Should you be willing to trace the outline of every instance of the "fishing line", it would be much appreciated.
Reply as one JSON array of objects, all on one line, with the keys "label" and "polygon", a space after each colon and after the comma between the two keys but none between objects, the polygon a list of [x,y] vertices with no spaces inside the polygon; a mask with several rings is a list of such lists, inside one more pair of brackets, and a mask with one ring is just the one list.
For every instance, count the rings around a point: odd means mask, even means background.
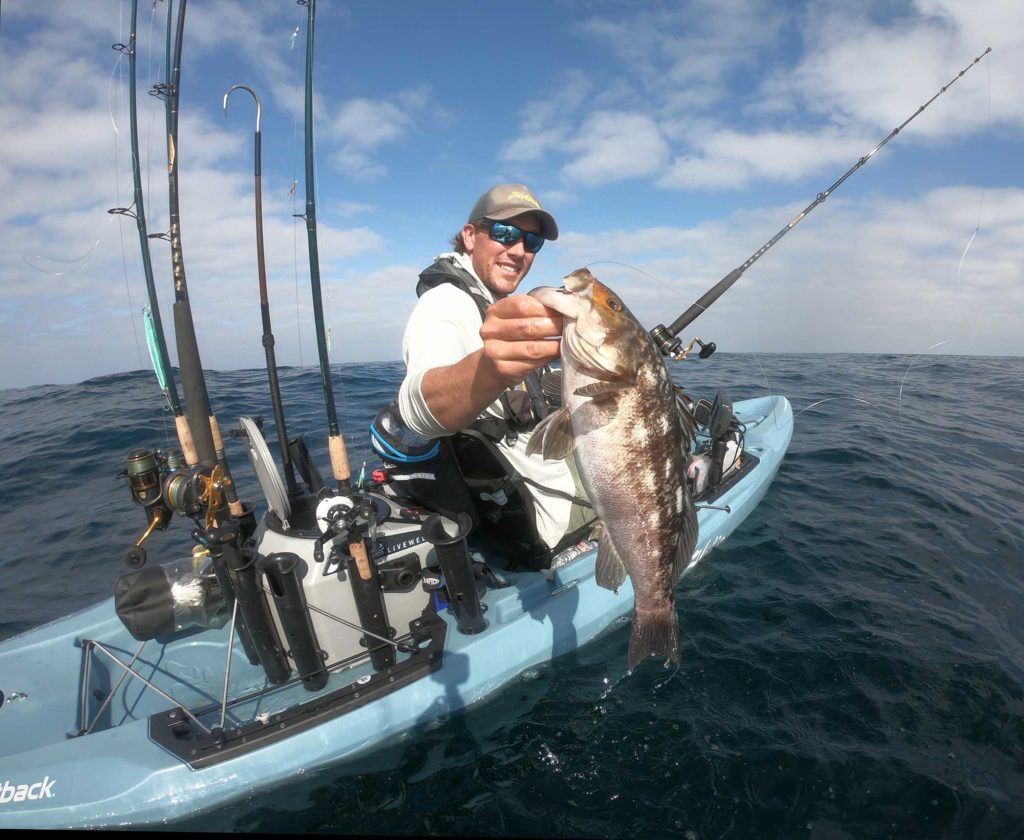
[{"label": "fishing line", "polygon": [[[588,270],[591,266],[605,264],[618,266],[632,270],[652,280],[682,299],[684,299],[682,293],[667,282],[652,274],[627,263],[611,260],[597,260],[585,265]],[[750,351],[759,366],[767,394],[773,394],[771,385],[764,368],[756,351]],[[773,407],[773,419],[776,429],[780,428],[777,415]]]},{"label": "fishing line", "polygon": [[[101,233],[97,235],[91,247],[82,255],[77,257],[63,258],[53,257],[38,253],[33,255],[23,254],[22,259],[24,263],[35,270],[50,276],[59,277],[69,276],[80,270],[95,251],[104,237],[105,231],[101,225]],[[68,264],[79,263],[76,267],[67,271],[59,271],[51,270],[35,264],[32,260],[37,260]],[[113,218],[107,219],[107,224],[113,221]]]},{"label": "fishing line", "polygon": [[869,401],[861,398],[855,397],[842,396],[840,397],[826,398],[812,403],[799,411],[794,416],[794,420],[806,411],[810,410],[824,403],[836,400],[849,400],[857,402],[877,408],[877,406]]},{"label": "fishing line", "polygon": [[[153,44],[156,10],[158,4],[162,0],[153,0],[151,10],[151,17],[148,31],[147,60],[147,68],[146,73],[148,89],[152,98],[156,98],[154,94],[155,87],[153,65],[153,56],[155,52]],[[153,158],[152,147],[156,114],[150,107],[150,117],[146,143],[147,168],[146,177],[146,207],[152,207],[150,188],[153,180],[151,175]]]},{"label": "fishing line", "polygon": [[[293,179],[289,194],[292,200],[293,236],[293,270],[295,301],[296,331],[300,370],[304,369],[304,365],[302,345],[302,337],[298,267],[298,220],[300,216],[297,212],[297,190],[298,182],[295,150],[298,144],[297,134],[298,118],[297,113],[293,112],[293,140],[292,144],[293,154]],[[289,49],[293,54],[293,72],[294,86],[293,97],[298,100],[300,93],[298,66],[301,55],[295,49],[296,43],[300,33],[304,16],[300,9],[298,13],[298,21],[290,37]]]},{"label": "fishing line", "polygon": [[302,339],[300,309],[299,282],[298,273],[298,216],[296,212],[297,180],[293,180],[289,193],[292,199],[293,219],[293,266],[297,341],[299,356],[299,366],[301,371],[304,367],[302,352]]},{"label": "fishing line", "polygon": [[[962,268],[968,252],[972,245],[980,229],[982,219],[987,187],[983,182],[979,203],[978,216],[976,226],[962,254],[957,268],[956,283],[956,294],[959,309],[960,284]],[[992,117],[991,104],[991,60],[987,66],[987,99],[988,121],[988,132],[991,136]],[[990,157],[985,159],[990,162]],[[962,327],[962,318],[960,326]]]},{"label": "fishing line", "polygon": [[[961,255],[956,272],[955,309],[959,316],[957,323],[958,340],[962,340],[964,329],[963,306],[961,302],[961,279],[963,266],[967,255],[979,232],[982,223],[987,187],[985,178],[982,185],[979,200],[978,215],[976,225]],[[905,383],[910,371],[921,355],[950,342],[950,338],[942,341],[938,342],[915,356],[904,373],[900,386],[898,396],[898,415],[901,433],[903,432],[902,411],[902,395]],[[991,58],[987,66],[987,92],[988,132],[991,136],[992,117],[991,94]],[[990,162],[990,157],[985,159]]]},{"label": "fishing line", "polygon": [[632,270],[654,281],[680,298],[685,300],[680,292],[667,282],[658,277],[635,266],[627,263],[611,260],[596,260],[589,263],[584,267],[588,269],[592,266],[605,264],[610,265],[614,265]]},{"label": "fishing line", "polygon": [[[118,55],[108,81],[110,96],[108,111],[114,133],[113,143],[114,151],[114,159],[115,195],[117,199],[117,206],[121,207],[118,141],[120,137],[114,104],[124,99],[124,81],[122,61],[128,53],[116,47]],[[124,279],[128,302],[129,319],[140,369],[144,369],[144,365],[138,333],[134,317],[135,306],[132,297],[128,270],[123,228],[119,223],[118,227]],[[118,44],[123,46],[123,21],[125,6],[122,0],[118,17],[119,23]],[[115,84],[114,77],[120,67],[121,72]],[[114,220],[115,216],[109,215],[107,220],[108,224]],[[93,244],[93,251],[98,245],[99,239]]]},{"label": "fishing line", "polygon": [[[100,231],[87,251],[80,256],[67,258],[52,257],[42,254],[22,254],[22,261],[32,269],[53,277],[64,277],[75,273],[81,269],[96,250],[106,234],[105,225],[99,225]],[[118,170],[119,162],[117,139],[120,135],[114,110],[117,101],[118,83],[123,87],[124,81],[122,76],[120,83],[114,80],[120,68],[125,55],[120,51],[108,78],[108,87],[110,98],[108,105],[108,113],[115,135],[114,151],[115,165],[115,188],[120,201]],[[73,269],[66,271],[54,271],[35,264],[33,260],[46,261],[70,265],[78,263]],[[106,219],[106,225],[113,221],[112,217]],[[124,8],[122,0],[122,16]],[[119,38],[122,33],[119,28]]]},{"label": "fishing line", "polygon": [[[765,370],[757,353],[753,352],[756,361],[761,372],[761,375],[764,381],[767,395],[771,395],[773,391]],[[775,405],[773,401],[772,412],[773,424],[777,430],[781,428]],[[793,419],[795,420],[795,415]]]},{"label": "fishing line", "polygon": [[898,416],[901,433],[903,432],[902,411],[902,395],[906,379],[910,371],[913,366],[921,356],[935,348],[948,343],[948,340],[944,340],[933,345],[915,356],[905,372],[899,388],[898,401]]},{"label": "fishing line", "polygon": [[[987,187],[983,182],[979,203],[978,217],[975,229],[970,238],[961,257],[957,270],[957,297],[959,301],[961,271],[968,251],[973,243],[982,223],[982,219]],[[987,102],[988,132],[991,137],[992,130],[991,80],[991,60],[987,64]],[[986,156],[986,161],[990,163],[991,159]]]}]

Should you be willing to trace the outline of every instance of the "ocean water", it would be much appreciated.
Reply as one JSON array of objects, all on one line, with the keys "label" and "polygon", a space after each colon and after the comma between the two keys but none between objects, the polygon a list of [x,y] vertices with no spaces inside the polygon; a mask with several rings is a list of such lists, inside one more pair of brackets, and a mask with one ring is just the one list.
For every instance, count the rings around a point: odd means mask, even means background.
[{"label": "ocean water", "polygon": [[[763,504],[740,528],[677,586],[684,661],[675,673],[652,662],[626,677],[627,623],[580,650],[534,670],[476,708],[416,732],[364,763],[309,773],[171,829],[417,835],[722,838],[1024,838],[1024,460],[1020,437],[1024,404],[1024,359],[869,355],[718,355],[676,366],[675,377],[695,396],[710,396],[723,385],[736,400],[772,392],[787,394],[798,414],[790,451]],[[151,373],[139,371],[79,383],[0,391],[0,639],[110,596],[126,548],[146,525],[118,476],[129,448],[171,444],[174,429]],[[400,363],[336,366],[335,391],[353,465],[369,457],[366,426],[401,381]],[[290,434],[303,432],[326,474],[326,418],[316,369],[286,368],[281,371]],[[273,423],[264,371],[211,372],[208,390],[223,429],[234,427],[240,414],[263,414]],[[147,543],[153,562],[169,560],[188,552],[188,524],[177,521]],[[228,452],[243,499],[257,499],[257,486],[239,441],[228,440]]]}]

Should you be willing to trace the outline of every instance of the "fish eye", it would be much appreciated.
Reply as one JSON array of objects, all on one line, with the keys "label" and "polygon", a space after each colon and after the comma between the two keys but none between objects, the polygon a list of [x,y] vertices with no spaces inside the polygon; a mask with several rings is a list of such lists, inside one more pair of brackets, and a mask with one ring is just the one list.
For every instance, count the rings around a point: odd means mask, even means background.
[{"label": "fish eye", "polygon": [[621,301],[615,297],[609,296],[607,300],[609,308],[616,312],[620,312],[623,308]]}]

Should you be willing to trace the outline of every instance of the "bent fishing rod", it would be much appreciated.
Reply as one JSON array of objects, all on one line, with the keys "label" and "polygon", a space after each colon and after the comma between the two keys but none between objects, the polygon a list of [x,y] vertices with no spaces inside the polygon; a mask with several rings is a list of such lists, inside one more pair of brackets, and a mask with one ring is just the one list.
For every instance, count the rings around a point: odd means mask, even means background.
[{"label": "bent fishing rod", "polygon": [[745,262],[725,276],[694,303],[667,328],[661,323],[649,332],[662,353],[678,360],[685,357],[694,342],[702,345],[701,358],[713,353],[714,345],[696,339],[684,350],[677,335],[700,315],[739,279],[746,270],[810,213],[816,207],[827,199],[831,193],[863,166],[868,160],[955,83],[961,77],[993,49],[989,47],[960,72],[914,112],[869,152],[861,158],[825,191],[818,193],[813,201],[748,258]]},{"label": "bent fishing rod", "polygon": [[263,331],[262,342],[264,346],[271,398],[288,493],[292,495],[298,492],[291,455],[289,449],[274,349],[275,341],[271,326],[264,251],[261,175],[261,104],[258,96],[252,88],[243,84],[235,84],[223,95],[223,111],[227,114],[228,100],[232,92],[237,89],[245,90],[253,97],[256,107],[256,125],[254,137],[254,180],[256,231],[257,263]]},{"label": "bent fishing rod", "polygon": [[170,239],[175,299],[173,310],[176,340],[183,387],[200,464],[208,466],[220,465],[224,475],[223,488],[231,515],[239,517],[244,513],[231,477],[218,424],[211,408],[196,337],[184,266],[180,227],[178,173],[178,118],[181,58],[187,0],[180,0],[176,28],[173,67],[167,92],[169,217],[170,223]]},{"label": "bent fishing rod", "polygon": [[326,338],[320,277],[316,226],[312,108],[313,104],[312,80],[316,0],[297,0],[298,4],[307,6],[307,40],[305,78],[305,173],[306,207],[304,218],[306,222],[315,330],[323,390],[328,420],[329,434],[328,445],[333,475],[338,484],[338,490],[343,496],[351,493],[350,471],[346,447],[339,428],[333,392]]},{"label": "bent fishing rod", "polygon": [[144,207],[138,139],[136,71],[138,0],[132,1],[129,44],[114,44],[114,49],[127,54],[129,63],[129,119],[134,191],[132,208],[112,208],[108,213],[129,216],[135,219],[140,241],[141,254],[149,304],[146,316],[147,340],[156,375],[173,414],[179,443],[187,463],[192,466],[198,459],[189,423],[179,399],[169,359],[154,277]]}]

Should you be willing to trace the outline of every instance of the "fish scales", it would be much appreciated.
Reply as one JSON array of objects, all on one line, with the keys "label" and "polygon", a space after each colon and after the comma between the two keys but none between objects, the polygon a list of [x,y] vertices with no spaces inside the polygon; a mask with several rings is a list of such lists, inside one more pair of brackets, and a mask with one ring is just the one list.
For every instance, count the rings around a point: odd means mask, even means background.
[{"label": "fish scales", "polygon": [[534,432],[530,451],[542,451],[546,457],[564,457],[574,448],[582,482],[605,528],[598,551],[597,577],[600,584],[616,591],[628,573],[635,591],[634,621],[629,654],[629,668],[653,653],[680,661],[679,632],[673,587],[695,548],[697,533],[696,511],[684,480],[686,457],[692,438],[692,421],[681,414],[665,362],[650,337],[618,297],[583,268],[565,278],[565,288],[538,288],[529,293],[563,315],[562,366],[563,409],[547,418]]}]

